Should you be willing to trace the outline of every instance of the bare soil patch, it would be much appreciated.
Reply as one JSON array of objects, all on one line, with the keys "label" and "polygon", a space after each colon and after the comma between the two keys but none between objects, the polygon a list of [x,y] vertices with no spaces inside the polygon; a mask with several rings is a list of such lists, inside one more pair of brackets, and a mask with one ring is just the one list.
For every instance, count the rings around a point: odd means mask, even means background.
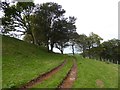
[{"label": "bare soil patch", "polygon": [[98,79],[96,81],[97,86],[101,88],[105,87],[104,86],[104,82],[102,80]]}]

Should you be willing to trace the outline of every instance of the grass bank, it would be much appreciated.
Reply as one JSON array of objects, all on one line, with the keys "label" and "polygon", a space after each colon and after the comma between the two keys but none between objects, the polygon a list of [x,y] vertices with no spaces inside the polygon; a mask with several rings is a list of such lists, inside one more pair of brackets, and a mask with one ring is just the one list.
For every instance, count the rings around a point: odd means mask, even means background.
[{"label": "grass bank", "polygon": [[75,57],[77,58],[78,72],[77,80],[76,81],[73,86],[73,88],[117,88],[118,86],[118,65],[110,63],[109,64],[105,62],[98,61],[91,59],[87,59],[80,57],[82,56],[76,55]]},{"label": "grass bank", "polygon": [[4,36],[2,36],[2,68],[2,87],[5,88],[11,88],[18,87],[22,85],[41,74],[46,72],[50,70],[58,65],[63,61],[66,56],[65,55],[61,55],[52,53],[48,53],[46,52],[48,51],[43,48],[36,46],[32,44],[29,44],[20,40],[17,40],[17,39]]}]

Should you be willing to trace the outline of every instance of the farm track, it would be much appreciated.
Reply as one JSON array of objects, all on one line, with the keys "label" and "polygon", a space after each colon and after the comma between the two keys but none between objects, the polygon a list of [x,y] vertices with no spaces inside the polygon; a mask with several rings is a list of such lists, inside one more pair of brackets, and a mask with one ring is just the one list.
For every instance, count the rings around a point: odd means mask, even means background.
[{"label": "farm track", "polygon": [[67,60],[63,60],[65,61],[63,62],[59,65],[51,70],[41,75],[40,75],[36,78],[30,81],[18,89],[21,90],[27,90],[29,88],[33,88],[31,87],[38,83],[40,83],[45,80],[49,78],[57,72],[66,64]]},{"label": "farm track", "polygon": [[60,90],[61,89],[68,88],[68,89],[72,87],[73,84],[77,77],[77,66],[75,58],[73,61],[74,62],[73,65],[66,76],[63,80],[58,86],[58,89]]}]

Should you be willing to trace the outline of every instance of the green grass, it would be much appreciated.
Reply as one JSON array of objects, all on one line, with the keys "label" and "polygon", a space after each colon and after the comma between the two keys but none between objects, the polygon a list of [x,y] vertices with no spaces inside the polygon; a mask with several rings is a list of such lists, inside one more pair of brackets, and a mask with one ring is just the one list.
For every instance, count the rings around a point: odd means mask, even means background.
[{"label": "green grass", "polygon": [[[40,84],[38,84],[35,86],[33,87],[38,88],[54,88],[58,86],[58,85],[63,79],[66,75],[71,66],[72,63],[70,59],[72,59],[70,56],[69,59],[67,55],[63,55],[52,53],[48,53],[46,49],[41,47],[18,40],[17,39],[4,36],[2,36],[2,61],[2,87],[5,88],[10,88],[19,87],[22,85],[23,85],[39,75],[44,73],[59,65],[66,57],[70,60],[62,69],[50,78],[49,79],[44,81]],[[74,83],[73,88],[98,88],[101,86],[96,84],[97,80],[98,81],[102,82],[103,86],[103,88],[117,88],[118,86],[118,65],[110,63],[108,64],[105,62],[98,61],[91,59],[85,59],[78,55],[76,55],[78,68],[77,77],[77,79]]]},{"label": "green grass", "polygon": [[118,70],[118,88],[120,88],[120,65],[119,63]]},{"label": "green grass", "polygon": [[64,79],[68,72],[71,68],[73,64],[73,61],[71,57],[67,58],[67,60],[68,60],[64,67],[60,69],[61,70],[57,72],[57,73],[47,80],[46,80],[39,84],[37,84],[32,88],[57,88],[57,87],[62,81]]},{"label": "green grass", "polygon": [[[104,62],[98,61],[91,59],[85,59],[77,55],[76,58],[77,58],[78,72],[77,79],[74,84],[73,87],[74,88],[98,88],[102,87],[100,85],[103,85],[103,88],[118,88],[118,65],[110,63],[108,64]],[[95,84],[97,83],[95,82],[100,81],[99,85]]]},{"label": "green grass", "polygon": [[2,60],[2,87],[4,88],[8,88],[19,87],[34,78],[41,74],[46,72],[50,70],[58,65],[63,61],[66,56],[64,55],[57,54],[51,53],[47,53],[47,51],[43,48],[41,48],[32,44],[29,44],[25,42],[18,40],[17,39],[4,36],[2,36],[2,57],[3,55]]}]

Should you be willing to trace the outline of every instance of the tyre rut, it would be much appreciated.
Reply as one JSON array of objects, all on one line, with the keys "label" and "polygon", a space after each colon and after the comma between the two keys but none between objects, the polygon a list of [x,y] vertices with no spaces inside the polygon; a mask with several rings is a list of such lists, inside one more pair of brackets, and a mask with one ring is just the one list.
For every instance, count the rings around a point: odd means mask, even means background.
[{"label": "tyre rut", "polygon": [[40,75],[36,78],[30,81],[21,87],[20,88],[19,90],[28,90],[26,89],[31,88],[38,83],[40,83],[45,80],[49,78],[57,72],[66,64],[67,60],[64,60],[61,64],[49,71],[41,75]]},{"label": "tyre rut", "polygon": [[77,77],[77,67],[76,60],[73,60],[74,64],[73,62],[73,65],[66,76],[60,84],[59,84],[57,89],[70,88],[71,88],[73,84]]}]

